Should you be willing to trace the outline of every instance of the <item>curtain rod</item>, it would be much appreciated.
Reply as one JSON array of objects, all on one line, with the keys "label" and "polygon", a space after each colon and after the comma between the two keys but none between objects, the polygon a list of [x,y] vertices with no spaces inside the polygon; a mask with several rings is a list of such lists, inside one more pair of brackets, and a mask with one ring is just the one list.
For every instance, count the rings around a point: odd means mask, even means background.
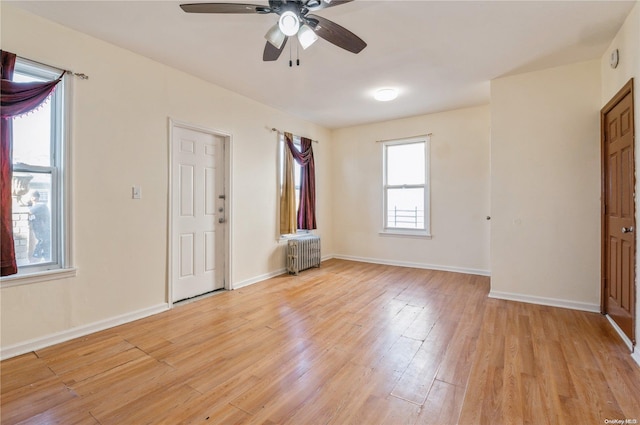
[{"label": "curtain rod", "polygon": [[83,73],[78,73],[68,70],[64,70],[66,74],[67,73],[70,74],[83,80],[88,80],[89,78],[89,76]]},{"label": "curtain rod", "polygon": [[[284,132],[276,128],[271,128],[271,131],[274,132],[274,131],[280,133],[284,133]],[[312,140],[313,143],[318,143],[320,142],[316,140]],[[300,137],[299,135],[298,137]]]},{"label": "curtain rod", "polygon": [[83,80],[88,80],[89,76],[83,73],[76,73],[76,72],[52,65],[44,63],[20,56],[18,55],[20,58],[29,62],[51,68],[54,68],[59,70],[65,73],[65,74],[69,74],[79,78]]},{"label": "curtain rod", "polygon": [[404,137],[396,139],[377,140],[374,142],[378,143],[381,143],[399,141],[409,140],[422,138],[423,137],[430,137],[434,134],[432,133],[425,133],[427,134],[418,135],[414,136]]}]

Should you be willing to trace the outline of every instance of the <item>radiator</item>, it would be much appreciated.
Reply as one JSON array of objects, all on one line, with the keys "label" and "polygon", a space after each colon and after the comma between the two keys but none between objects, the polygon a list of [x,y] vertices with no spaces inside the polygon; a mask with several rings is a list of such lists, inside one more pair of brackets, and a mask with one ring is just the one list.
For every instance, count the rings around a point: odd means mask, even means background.
[{"label": "radiator", "polygon": [[320,237],[315,235],[307,235],[288,240],[287,253],[287,271],[296,275],[301,271],[313,267],[320,267],[321,257],[321,244]]}]

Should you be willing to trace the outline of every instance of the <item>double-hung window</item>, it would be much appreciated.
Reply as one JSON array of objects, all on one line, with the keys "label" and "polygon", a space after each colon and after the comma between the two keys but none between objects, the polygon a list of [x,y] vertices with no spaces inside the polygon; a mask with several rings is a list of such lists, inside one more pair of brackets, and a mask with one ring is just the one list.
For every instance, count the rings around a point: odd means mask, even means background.
[{"label": "double-hung window", "polygon": [[[69,267],[67,201],[67,120],[68,108],[66,82],[64,77],[54,91],[50,98],[37,109],[22,116],[13,118],[12,159],[13,168],[12,185],[12,210],[13,232],[18,273],[15,277]],[[13,80],[18,82],[47,81],[57,79],[62,71],[19,58],[17,57]]]},{"label": "double-hung window", "polygon": [[383,142],[383,196],[384,202],[383,221],[383,234],[401,234],[421,236],[430,236],[428,171],[429,165],[429,136],[389,141]]},{"label": "double-hung window", "polygon": [[[287,149],[283,134],[281,134],[279,140],[279,187],[281,192],[283,188],[285,170],[284,169],[284,162],[285,149]],[[294,159],[293,163],[294,173],[294,179],[296,203],[296,212],[299,208],[299,204],[301,185],[301,167]],[[294,135],[293,140],[294,145],[299,151],[301,146],[300,137]]]},{"label": "double-hung window", "polygon": [[[285,169],[285,153],[287,148],[284,136],[284,134],[280,134],[278,146],[278,160],[279,164],[278,171],[278,180],[279,196],[281,196],[283,190]],[[296,212],[299,210],[300,204],[301,178],[301,167],[294,159],[293,161],[294,177]],[[300,137],[293,135],[293,141],[294,145],[299,151],[301,148],[301,144]],[[293,234],[281,234],[280,238],[286,238],[295,235]],[[308,233],[308,230],[304,230],[298,229],[296,234],[304,233]]]}]

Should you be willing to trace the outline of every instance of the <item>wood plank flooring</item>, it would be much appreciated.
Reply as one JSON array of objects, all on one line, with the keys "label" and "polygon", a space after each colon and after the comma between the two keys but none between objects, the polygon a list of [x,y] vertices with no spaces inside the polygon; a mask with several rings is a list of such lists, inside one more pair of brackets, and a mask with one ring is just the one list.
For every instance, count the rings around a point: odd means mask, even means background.
[{"label": "wood plank flooring", "polygon": [[236,291],[226,292],[137,321],[1,362],[1,424],[302,424],[390,424],[605,424],[607,420],[637,420],[640,424],[640,369],[602,315],[498,300],[488,299],[489,277],[331,260],[298,276],[281,276]]}]

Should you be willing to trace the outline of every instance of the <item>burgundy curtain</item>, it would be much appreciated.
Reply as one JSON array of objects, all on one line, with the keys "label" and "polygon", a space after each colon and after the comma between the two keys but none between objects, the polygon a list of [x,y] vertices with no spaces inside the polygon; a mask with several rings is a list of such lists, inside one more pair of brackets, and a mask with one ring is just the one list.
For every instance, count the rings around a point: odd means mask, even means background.
[{"label": "burgundy curtain", "polygon": [[49,82],[38,82],[22,83],[12,82],[16,58],[15,54],[0,50],[1,79],[0,110],[0,257],[0,275],[5,276],[17,273],[17,266],[15,258],[14,241],[13,237],[11,185],[12,171],[12,117],[26,113],[39,107],[48,97],[62,78]]},{"label": "burgundy curtain", "polygon": [[312,145],[312,139],[301,137],[301,148],[298,152],[293,142],[292,137],[285,137],[287,145],[297,163],[301,166],[301,186],[299,207],[297,221],[299,229],[304,229],[311,230],[317,228],[315,212],[316,208],[315,167]]},{"label": "burgundy curtain", "polygon": [[60,81],[60,79],[48,82],[25,82],[19,83],[10,81],[7,79],[1,79],[1,118],[10,118],[27,113],[39,107],[50,95]]}]

